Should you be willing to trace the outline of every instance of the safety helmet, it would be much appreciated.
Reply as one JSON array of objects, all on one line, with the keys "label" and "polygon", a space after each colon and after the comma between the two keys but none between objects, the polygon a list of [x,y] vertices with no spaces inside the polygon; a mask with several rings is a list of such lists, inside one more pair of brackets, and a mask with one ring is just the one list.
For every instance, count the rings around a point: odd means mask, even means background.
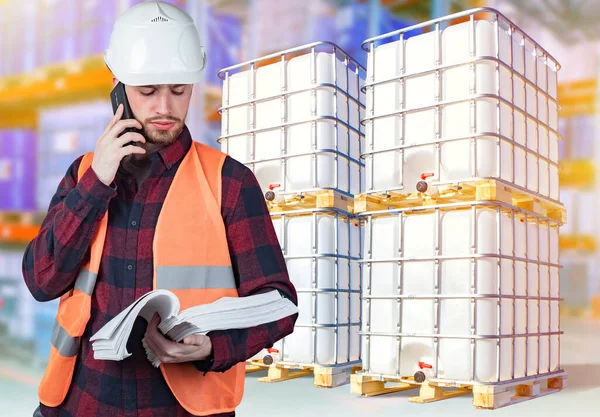
[{"label": "safety helmet", "polygon": [[193,84],[200,81],[202,72],[205,66],[206,56],[198,32],[190,15],[174,5],[159,1],[146,1],[133,6],[121,14],[113,26],[109,46],[104,55],[105,63],[115,76],[124,84],[133,86],[167,84]]}]

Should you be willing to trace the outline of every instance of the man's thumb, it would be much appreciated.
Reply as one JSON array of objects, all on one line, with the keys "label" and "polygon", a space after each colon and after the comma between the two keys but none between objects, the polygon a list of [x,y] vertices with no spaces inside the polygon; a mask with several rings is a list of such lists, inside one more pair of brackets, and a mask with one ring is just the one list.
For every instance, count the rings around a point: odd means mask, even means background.
[{"label": "man's thumb", "polygon": [[195,345],[196,343],[195,337],[192,335],[188,336],[187,336],[183,339],[183,343],[187,345]]}]

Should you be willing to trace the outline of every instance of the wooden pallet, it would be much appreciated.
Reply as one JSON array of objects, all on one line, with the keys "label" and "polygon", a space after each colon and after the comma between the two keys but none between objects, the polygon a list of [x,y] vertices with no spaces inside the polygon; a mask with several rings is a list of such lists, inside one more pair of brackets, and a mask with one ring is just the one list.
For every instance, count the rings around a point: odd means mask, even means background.
[{"label": "wooden pallet", "polygon": [[369,397],[409,390],[419,389],[419,395],[408,399],[412,403],[430,403],[466,395],[473,394],[473,405],[480,409],[494,409],[514,404],[554,393],[566,388],[566,374],[561,374],[557,376],[535,379],[525,382],[516,382],[493,385],[457,384],[450,382],[427,382],[420,384],[416,382],[411,378],[400,379],[371,377],[358,373],[351,376],[351,392],[365,397]]},{"label": "wooden pallet", "polygon": [[254,363],[250,361],[246,363],[245,374],[252,373],[262,371],[267,369],[267,366],[263,364],[264,365],[259,365]]},{"label": "wooden pallet", "polygon": [[319,191],[303,192],[295,194],[286,195],[284,202],[266,201],[270,212],[280,212],[316,208],[336,208],[353,214],[354,206],[354,199],[351,197],[334,190],[317,190]]},{"label": "wooden pallet", "polygon": [[402,382],[398,380],[389,378],[381,378],[381,379],[365,375],[358,373],[356,373],[351,376],[351,393],[360,395],[366,397],[376,396],[419,388],[420,385],[414,381],[412,377],[405,379],[412,382]]},{"label": "wooden pallet", "polygon": [[397,209],[463,202],[484,201],[498,201],[542,215],[549,217],[562,223],[566,222],[566,209],[562,204],[526,193],[516,187],[497,180],[491,180],[471,181],[461,182],[451,186],[438,187],[438,193],[433,195],[417,192],[409,194],[403,194],[399,192],[364,194],[356,195],[354,203],[354,213],[360,213],[384,210]]},{"label": "wooden pallet", "polygon": [[272,383],[281,382],[301,377],[313,375],[314,379],[314,385],[323,388],[333,388],[350,383],[350,375],[361,369],[361,366],[352,365],[331,367],[321,366],[310,366],[279,364],[266,365],[260,361],[252,361],[246,363],[246,373],[262,370],[268,370],[268,376],[257,379],[259,382]]},{"label": "wooden pallet", "polygon": [[473,386],[473,405],[479,409],[495,409],[519,403],[561,391],[567,387],[567,376],[565,375],[540,379],[531,382],[494,386],[477,385]]}]

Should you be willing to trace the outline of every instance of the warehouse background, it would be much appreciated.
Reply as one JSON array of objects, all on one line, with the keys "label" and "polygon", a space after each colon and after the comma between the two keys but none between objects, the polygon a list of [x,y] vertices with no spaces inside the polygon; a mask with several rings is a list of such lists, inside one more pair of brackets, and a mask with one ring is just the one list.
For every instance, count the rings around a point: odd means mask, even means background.
[{"label": "warehouse background", "polygon": [[[203,81],[196,86],[187,122],[195,139],[216,147],[220,129],[221,82],[217,75],[219,69],[253,58],[314,41],[333,41],[365,66],[366,54],[360,47],[364,39],[458,11],[488,5],[497,8],[550,52],[562,65],[559,78],[561,149],[561,201],[567,206],[568,222],[561,230],[561,285],[565,354],[587,379],[581,386],[571,371],[569,377],[573,388],[600,389],[600,363],[586,346],[599,345],[600,315],[600,274],[598,270],[597,244],[600,233],[596,169],[600,156],[598,144],[598,69],[600,1],[587,2],[583,9],[577,1],[535,1],[499,0],[495,1],[393,0],[352,1],[348,0],[169,0],[191,13],[204,40],[208,59]],[[56,187],[73,160],[92,149],[113,113],[108,98],[112,80],[101,59],[116,17],[139,0],[0,0],[0,407],[2,416],[27,415],[36,405],[36,387],[49,352],[49,342],[57,302],[37,303],[29,294],[22,279],[21,262],[24,248],[36,233]],[[243,416],[269,412],[269,401],[285,398],[285,385],[274,387],[255,384],[248,388],[256,405],[239,411]],[[345,408],[344,415],[367,415],[366,403],[348,406],[355,399],[346,387],[329,397],[320,391],[314,400]],[[393,397],[380,401],[382,414],[396,406],[390,401],[405,402],[406,397]],[[310,398],[311,388],[290,384],[287,389]],[[539,400],[538,407],[550,409]]]}]

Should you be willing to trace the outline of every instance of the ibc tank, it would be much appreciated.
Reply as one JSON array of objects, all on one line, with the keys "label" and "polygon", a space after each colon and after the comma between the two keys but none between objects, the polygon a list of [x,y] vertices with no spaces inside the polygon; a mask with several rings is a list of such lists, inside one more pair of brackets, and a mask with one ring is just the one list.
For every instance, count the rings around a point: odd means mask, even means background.
[{"label": "ibc tank", "polygon": [[[551,199],[558,200],[558,139],[557,72],[560,66],[541,47],[503,18],[494,16],[491,20],[473,20],[405,39],[397,32],[366,41],[362,46],[369,51],[366,88],[366,150],[363,154],[366,160],[366,192],[396,191],[407,194],[414,192],[422,174],[433,173],[433,183],[441,185],[481,178],[496,178]],[[395,41],[381,45],[377,43],[395,37]]]}]

